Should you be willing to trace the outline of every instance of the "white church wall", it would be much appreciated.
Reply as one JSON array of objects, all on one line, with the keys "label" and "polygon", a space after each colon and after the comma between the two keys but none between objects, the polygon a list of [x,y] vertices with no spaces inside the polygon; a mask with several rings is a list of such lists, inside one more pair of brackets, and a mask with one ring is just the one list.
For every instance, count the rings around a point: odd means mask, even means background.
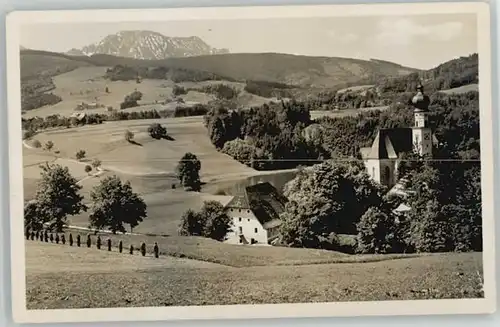
[{"label": "white church wall", "polygon": [[233,223],[232,230],[226,236],[226,243],[235,244],[240,244],[240,236],[242,233],[250,245],[252,238],[259,243],[263,243],[267,244],[268,237],[267,232],[262,226],[251,210],[245,209],[239,209],[229,208],[227,211],[228,216],[232,218]]},{"label": "white church wall", "polygon": [[367,170],[368,175],[375,181],[380,183],[380,169],[379,160],[375,159],[369,159],[365,161],[365,166]]}]

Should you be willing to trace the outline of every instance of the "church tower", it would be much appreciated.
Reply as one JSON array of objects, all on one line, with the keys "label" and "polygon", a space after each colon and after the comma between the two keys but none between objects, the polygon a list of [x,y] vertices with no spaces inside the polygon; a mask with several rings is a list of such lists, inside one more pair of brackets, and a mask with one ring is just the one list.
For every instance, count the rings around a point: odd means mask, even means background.
[{"label": "church tower", "polygon": [[432,156],[432,148],[433,142],[432,132],[428,124],[428,115],[429,113],[428,108],[430,104],[430,100],[428,96],[424,94],[422,85],[417,86],[417,94],[413,98],[411,102],[414,107],[414,125],[412,128],[412,139],[414,152],[422,156]]}]

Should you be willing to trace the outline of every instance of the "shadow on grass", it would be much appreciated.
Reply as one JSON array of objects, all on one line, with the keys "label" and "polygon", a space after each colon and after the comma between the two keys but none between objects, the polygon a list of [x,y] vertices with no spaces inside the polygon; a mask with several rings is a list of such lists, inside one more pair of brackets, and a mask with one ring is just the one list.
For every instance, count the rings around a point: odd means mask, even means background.
[{"label": "shadow on grass", "polygon": [[129,143],[140,146],[144,146],[142,144],[137,142],[133,140],[128,140]]},{"label": "shadow on grass", "polygon": [[175,138],[171,137],[173,136],[167,135],[161,138],[169,141],[175,141]]},{"label": "shadow on grass", "polygon": [[174,139],[173,137],[169,135],[166,135],[162,136],[155,136],[152,138],[159,140],[164,139],[162,140],[175,141],[175,137]]}]

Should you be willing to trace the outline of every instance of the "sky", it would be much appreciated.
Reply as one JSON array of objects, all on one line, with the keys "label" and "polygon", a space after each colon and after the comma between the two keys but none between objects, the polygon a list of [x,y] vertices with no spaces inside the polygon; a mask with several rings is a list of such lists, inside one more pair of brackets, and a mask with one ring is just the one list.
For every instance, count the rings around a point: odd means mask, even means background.
[{"label": "sky", "polygon": [[303,18],[216,20],[148,22],[92,23],[51,23],[23,25],[21,29],[21,45],[32,49],[65,52],[72,48],[79,48],[99,41],[106,36],[125,30],[149,30],[158,32],[167,36],[198,36],[211,46],[217,48],[227,48],[233,53],[273,52],[303,55],[386,60],[414,68],[429,69],[454,58],[471,54],[477,52],[477,23],[475,14],[428,14],[409,16],[375,16],[353,17]]}]

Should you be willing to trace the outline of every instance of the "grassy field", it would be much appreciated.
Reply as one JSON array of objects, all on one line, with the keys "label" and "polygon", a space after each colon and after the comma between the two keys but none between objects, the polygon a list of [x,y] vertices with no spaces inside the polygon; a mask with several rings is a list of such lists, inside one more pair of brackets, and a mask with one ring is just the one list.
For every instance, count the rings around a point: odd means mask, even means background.
[{"label": "grassy field", "polygon": [[28,309],[50,309],[75,308],[165,306],[188,305],[246,304],[314,302],[424,299],[441,298],[474,298],[483,296],[481,290],[482,258],[481,253],[451,254],[372,262],[325,264],[290,266],[275,266],[235,268],[191,260],[168,257],[157,259],[135,255],[111,253],[101,250],[80,248],[26,241],[26,292]]},{"label": "grassy field", "polygon": [[468,84],[470,85],[466,85],[450,89],[439,91],[439,92],[447,94],[460,94],[469,92],[474,91],[479,91],[479,87],[478,84]]},{"label": "grassy field", "polygon": [[[107,106],[118,110],[125,97],[136,90],[144,94],[137,107],[129,108],[125,111],[158,110],[174,110],[177,105],[176,103],[162,104],[166,99],[172,99],[172,90],[175,83],[170,80],[159,80],[145,79],[139,84],[134,81],[110,81],[103,77],[108,67],[85,66],[85,67],[73,68],[70,72],[65,72],[53,77],[55,89],[50,91],[61,97],[63,101],[51,106],[47,106],[27,111],[22,117],[28,118],[37,116],[42,117],[57,114],[64,116],[69,116],[77,111],[73,110],[82,102],[102,105],[102,107],[94,109],[88,109],[77,112],[100,113],[107,113]],[[269,99],[247,93],[243,89],[245,84],[241,83],[222,81],[207,81],[197,83],[191,82],[177,83],[182,87],[194,89],[200,89],[204,86],[221,83],[235,87],[240,93],[234,101],[239,106],[247,107],[261,105],[277,99]],[[194,90],[190,90],[187,94],[180,95],[186,104],[200,103],[205,104],[215,99],[213,95]],[[65,63],[67,59],[57,58]],[[109,93],[105,93],[107,86]]]}]

